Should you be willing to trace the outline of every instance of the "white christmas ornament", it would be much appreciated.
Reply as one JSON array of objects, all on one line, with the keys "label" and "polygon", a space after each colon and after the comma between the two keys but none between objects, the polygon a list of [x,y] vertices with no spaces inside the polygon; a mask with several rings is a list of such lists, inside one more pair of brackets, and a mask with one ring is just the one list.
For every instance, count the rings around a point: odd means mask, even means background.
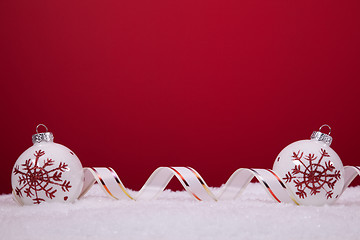
[{"label": "white christmas ornament", "polygon": [[[36,133],[31,137],[34,145],[21,154],[14,165],[11,178],[13,195],[17,202],[23,205],[28,205],[39,204],[43,202],[72,202],[78,198],[82,189],[84,178],[83,169],[80,161],[73,151],[62,145],[53,142],[54,137],[52,133],[47,131],[46,125],[41,124],[36,127]],[[38,133],[38,126],[45,126],[46,132]]]},{"label": "white christmas ornament", "polygon": [[[342,162],[337,154],[330,146],[332,139],[330,135],[331,130],[329,126],[325,124],[317,131],[313,132],[310,140],[303,140],[295,142],[289,145],[282,150],[277,157],[273,166],[273,170],[291,191],[289,193],[296,202],[302,205],[318,205],[331,204],[341,195],[344,185],[344,170]],[[329,127],[329,133],[327,134],[320,132],[323,127]]]}]

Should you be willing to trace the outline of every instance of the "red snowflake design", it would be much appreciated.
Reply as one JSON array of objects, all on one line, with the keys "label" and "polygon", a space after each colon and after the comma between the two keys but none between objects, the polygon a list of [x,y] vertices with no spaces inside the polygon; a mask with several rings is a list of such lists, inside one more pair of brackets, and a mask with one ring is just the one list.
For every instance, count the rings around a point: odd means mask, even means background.
[{"label": "red snowflake design", "polygon": [[[293,181],[297,190],[296,194],[301,198],[307,197],[306,189],[310,190],[310,194],[313,195],[319,194],[321,190],[325,190],[327,199],[332,198],[333,192],[334,187],[336,183],[341,177],[340,171],[335,169],[331,161],[326,161],[323,159],[331,156],[323,148],[320,151],[321,156],[316,163],[316,159],[319,157],[310,153],[303,158],[304,152],[293,152],[293,161],[299,163],[292,169],[287,173],[283,179],[288,183]],[[320,163],[324,160],[325,162],[324,164]],[[305,164],[305,159],[308,164]]]},{"label": "red snowflake design", "polygon": [[64,180],[61,179],[63,172],[67,170],[68,165],[64,163],[60,162],[58,167],[48,170],[46,169],[54,165],[54,160],[48,158],[43,161],[43,165],[39,167],[39,158],[45,154],[45,152],[41,150],[35,152],[35,162],[30,159],[26,160],[24,164],[21,164],[22,168],[21,171],[19,165],[16,165],[13,171],[14,175],[19,175],[18,181],[20,186],[15,188],[15,194],[20,197],[23,197],[23,193],[34,201],[34,204],[39,204],[46,199],[40,198],[38,192],[44,192],[46,197],[50,199],[54,199],[57,189],[54,189],[54,185],[60,186],[63,192],[68,192],[71,187],[70,181]]}]

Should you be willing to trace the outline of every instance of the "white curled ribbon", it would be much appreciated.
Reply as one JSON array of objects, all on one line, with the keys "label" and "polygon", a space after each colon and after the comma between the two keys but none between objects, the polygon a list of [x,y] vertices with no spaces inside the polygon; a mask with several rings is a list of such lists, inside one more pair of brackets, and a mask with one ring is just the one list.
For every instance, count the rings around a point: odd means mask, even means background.
[{"label": "white curled ribbon", "polygon": [[[153,172],[136,196],[131,196],[122,183],[116,172],[111,168],[99,167],[97,168],[94,167],[90,168],[84,168],[85,180],[84,185],[79,198],[85,195],[90,188],[97,182],[105,192],[106,194],[115,199],[142,200],[149,200],[156,199],[163,191],[174,176],[177,178],[184,188],[191,196],[200,201],[210,201],[229,200],[238,198],[254,177],[264,187],[266,191],[275,202],[294,203],[299,206],[294,195],[281,179],[271,169],[263,169],[241,168],[235,171],[230,177],[224,186],[220,190],[216,196],[210,189],[199,173],[194,169],[190,167],[159,167]],[[349,186],[356,176],[360,175],[360,167],[354,166],[344,166],[344,172],[345,178],[344,185],[342,192]]]}]

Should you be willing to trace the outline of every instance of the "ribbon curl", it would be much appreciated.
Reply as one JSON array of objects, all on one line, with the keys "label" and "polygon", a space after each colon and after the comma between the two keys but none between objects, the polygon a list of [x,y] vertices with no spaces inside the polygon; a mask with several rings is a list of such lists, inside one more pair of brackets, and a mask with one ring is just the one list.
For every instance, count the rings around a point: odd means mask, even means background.
[{"label": "ribbon curl", "polygon": [[[83,197],[96,181],[106,193],[106,194],[115,199],[142,200],[149,200],[156,199],[163,191],[174,176],[176,177],[184,188],[191,196],[200,201],[209,201],[230,200],[238,198],[254,177],[264,188],[271,198],[277,202],[292,203],[299,205],[294,195],[281,179],[271,169],[263,169],[241,168],[235,171],[230,177],[224,186],[220,190],[218,195],[213,194],[199,173],[194,169],[190,167],[159,167],[153,172],[136,196],[131,196],[122,183],[116,172],[111,167],[103,167],[93,168],[84,168],[85,180],[84,185],[79,198]],[[344,166],[344,173],[345,176],[342,194],[350,184],[360,173],[360,167],[354,166]]]}]

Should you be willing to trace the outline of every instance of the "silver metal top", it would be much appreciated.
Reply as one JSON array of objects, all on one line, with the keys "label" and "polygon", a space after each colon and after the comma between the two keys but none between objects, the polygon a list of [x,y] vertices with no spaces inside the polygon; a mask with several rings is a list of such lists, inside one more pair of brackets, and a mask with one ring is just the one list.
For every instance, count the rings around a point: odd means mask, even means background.
[{"label": "silver metal top", "polygon": [[[311,139],[314,139],[318,141],[322,141],[323,142],[329,146],[331,145],[332,141],[333,138],[330,136],[331,130],[330,126],[326,124],[323,124],[319,129],[319,131],[314,131],[311,136]],[[327,127],[329,129],[329,133],[327,134],[321,132],[321,130],[323,127]]]},{"label": "silver metal top", "polygon": [[[52,133],[50,132],[48,132],[48,128],[43,124],[39,124],[36,128],[36,134],[32,135],[32,140],[33,144],[43,142],[53,142],[54,137]],[[41,132],[39,133],[38,129],[41,125],[42,126],[45,128],[46,132]]]}]

